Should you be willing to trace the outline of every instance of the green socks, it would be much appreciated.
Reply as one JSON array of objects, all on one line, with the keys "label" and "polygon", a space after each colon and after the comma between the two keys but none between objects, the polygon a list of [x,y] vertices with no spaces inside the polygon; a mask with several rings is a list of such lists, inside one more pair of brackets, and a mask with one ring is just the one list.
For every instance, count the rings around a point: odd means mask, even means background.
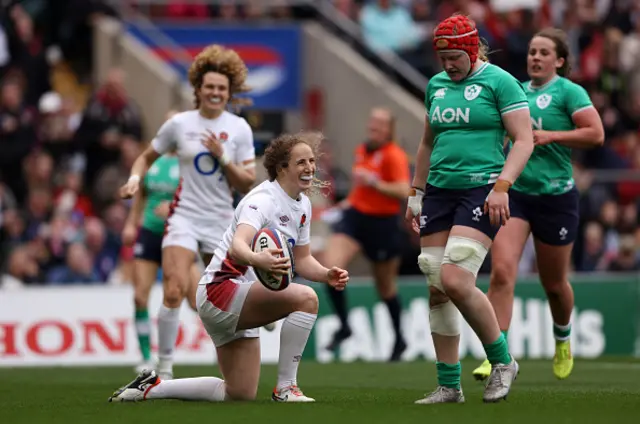
[{"label": "green socks", "polygon": [[488,359],[491,364],[510,364],[512,359],[509,353],[508,348],[507,341],[504,333],[501,332],[500,336],[496,341],[492,343],[487,345],[483,345]]},{"label": "green socks", "polygon": [[436,362],[437,371],[437,375],[438,385],[441,386],[455,389],[460,390],[461,384],[460,385],[461,375],[461,366],[460,361],[453,365],[440,362]]},{"label": "green socks", "polygon": [[571,336],[571,322],[566,325],[559,325],[555,323],[553,325],[553,331],[556,341],[565,341],[570,340]]},{"label": "green socks", "polygon": [[135,311],[135,321],[136,331],[139,343],[140,350],[144,361],[148,361],[151,359],[150,336],[150,326],[148,313],[147,309],[143,309]]}]

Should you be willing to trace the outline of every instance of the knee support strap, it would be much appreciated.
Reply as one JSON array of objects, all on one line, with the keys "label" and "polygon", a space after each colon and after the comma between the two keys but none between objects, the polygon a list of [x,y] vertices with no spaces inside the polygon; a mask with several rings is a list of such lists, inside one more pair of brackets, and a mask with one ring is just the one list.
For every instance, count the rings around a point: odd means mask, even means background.
[{"label": "knee support strap", "polygon": [[444,293],[440,278],[440,271],[443,260],[445,249],[442,247],[421,247],[421,253],[418,258],[418,265],[421,271],[427,278],[427,283],[429,287],[435,287],[439,290]]},{"label": "knee support strap", "polygon": [[449,238],[445,249],[443,263],[453,264],[472,273],[476,277],[481,267],[488,252],[488,250],[483,244],[476,240],[470,238],[455,236]]},{"label": "knee support strap", "polygon": [[429,315],[431,332],[437,334],[447,336],[459,336],[461,331],[460,326],[460,313],[454,304],[450,300],[444,303],[430,307]]}]

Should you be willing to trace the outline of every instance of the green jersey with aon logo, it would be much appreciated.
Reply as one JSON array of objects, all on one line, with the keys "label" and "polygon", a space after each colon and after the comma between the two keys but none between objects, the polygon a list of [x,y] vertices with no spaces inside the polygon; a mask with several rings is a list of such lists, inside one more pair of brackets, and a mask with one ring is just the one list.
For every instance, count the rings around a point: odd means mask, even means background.
[{"label": "green jersey with aon logo", "polygon": [[[592,103],[585,89],[569,80],[556,75],[551,81],[541,87],[533,87],[529,81],[523,84],[528,98],[533,128],[535,130],[562,131],[569,131],[576,128],[571,117],[577,112],[592,107]],[[571,162],[571,148],[555,143],[541,146],[536,146],[524,170],[514,184],[513,189],[532,195],[541,195],[545,194],[554,195],[565,193],[574,187],[573,172]]]},{"label": "green jersey with aon logo", "polygon": [[172,200],[179,183],[180,176],[179,165],[179,161],[177,156],[163,155],[154,162],[145,175],[143,182],[146,195],[146,202],[143,213],[143,220],[142,227],[156,234],[162,234],[164,231],[165,219],[157,215],[155,210],[161,203]]},{"label": "green jersey with aon logo", "polygon": [[502,122],[502,117],[510,112],[529,108],[523,86],[510,74],[498,67],[488,63],[484,63],[468,77],[461,81],[452,81],[445,72],[439,73],[430,80],[426,90],[425,103],[427,115],[434,137],[434,142],[428,179],[428,183],[438,188],[453,189],[467,189],[494,183],[502,170],[505,161],[504,148],[504,139],[506,132]]}]

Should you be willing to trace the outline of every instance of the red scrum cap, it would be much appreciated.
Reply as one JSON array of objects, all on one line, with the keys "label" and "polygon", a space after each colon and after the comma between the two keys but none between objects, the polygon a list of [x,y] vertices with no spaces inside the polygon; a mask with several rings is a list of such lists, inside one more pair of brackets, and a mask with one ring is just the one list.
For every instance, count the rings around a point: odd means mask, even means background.
[{"label": "red scrum cap", "polygon": [[470,60],[471,66],[476,62],[479,50],[479,37],[475,22],[471,19],[463,15],[454,15],[440,22],[434,31],[433,44],[436,51],[456,50],[465,52],[469,56]]}]

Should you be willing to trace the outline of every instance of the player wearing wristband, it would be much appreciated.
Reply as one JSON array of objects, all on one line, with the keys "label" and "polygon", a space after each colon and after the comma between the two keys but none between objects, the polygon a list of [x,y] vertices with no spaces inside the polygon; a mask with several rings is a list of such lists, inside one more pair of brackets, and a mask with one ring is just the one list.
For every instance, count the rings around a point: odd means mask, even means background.
[{"label": "player wearing wristband", "polygon": [[[140,372],[144,369],[153,369],[155,365],[151,361],[150,331],[151,327],[148,311],[148,300],[151,289],[157,278],[158,269],[161,265],[162,251],[162,241],[166,219],[169,212],[169,207],[179,182],[179,163],[175,152],[171,151],[157,159],[152,165],[142,181],[142,185],[134,197],[133,202],[122,235],[122,240],[125,245],[133,247],[134,256],[133,265],[133,274],[135,317],[135,327],[143,362],[136,367],[136,371]],[[195,283],[190,286],[190,292],[187,297],[191,306],[195,311],[195,291],[200,275],[198,264],[193,264],[190,270],[192,279]],[[168,115],[167,119],[171,118],[176,112],[172,111]]]},{"label": "player wearing wristband", "polygon": [[[511,192],[511,219],[497,235],[492,248],[492,270],[488,296],[495,310],[501,330],[506,334],[511,321],[518,266],[528,235],[533,235],[540,279],[548,298],[553,320],[553,331],[556,342],[553,371],[558,379],[568,378],[573,368],[573,359],[570,346],[571,316],[574,305],[573,291],[568,279],[572,247],[577,234],[579,222],[579,196],[572,177],[571,148],[587,148],[601,145],[605,139],[601,119],[584,89],[566,78],[569,72],[569,49],[566,35],[562,30],[550,28],[540,31],[530,41],[527,65],[530,81],[523,84],[528,98],[534,130],[534,152]],[[492,370],[486,361],[472,373],[478,379],[486,379]]]},{"label": "player wearing wristband", "polygon": [[[430,324],[437,360],[438,388],[416,404],[465,402],[460,383],[461,369],[459,360],[460,312],[481,340],[492,366],[492,371],[483,395],[484,402],[495,402],[507,397],[519,366],[509,353],[489,300],[475,285],[477,274],[498,230],[510,217],[508,190],[522,171],[533,149],[533,137],[526,95],[517,80],[501,69],[488,63],[474,22],[465,16],[453,15],[439,24],[434,33],[433,43],[444,70],[430,80],[426,90],[425,103],[427,113],[423,138],[418,148],[412,194],[408,201],[407,218],[413,220],[419,217],[419,230],[421,237],[421,253],[418,258],[419,267],[426,276],[429,289]],[[505,130],[515,142],[506,162],[503,149]]]},{"label": "player wearing wristband", "polygon": [[[284,134],[275,139],[265,151],[264,164],[269,178],[244,197],[236,209],[234,216],[200,281],[196,297],[199,317],[216,347],[218,362],[223,378],[206,377],[165,380],[151,370],[144,371],[134,380],[114,393],[108,401],[121,402],[166,399],[213,401],[255,400],[257,394],[261,361],[258,327],[285,318],[281,327],[277,382],[272,394],[272,400],[278,402],[314,402],[313,398],[306,396],[298,386],[298,370],[305,347],[317,318],[318,298],[313,288],[303,284],[292,283],[285,290],[273,291],[256,282],[255,268],[284,275],[295,264],[296,273],[306,280],[326,283],[339,290],[343,290],[349,280],[348,272],[335,266],[326,269],[312,256],[310,247],[311,203],[305,193],[325,187],[325,183],[314,178],[316,171],[316,157],[322,138],[318,133],[302,132],[294,135]],[[252,240],[259,229],[276,226],[287,238],[292,247],[293,260],[276,256],[283,250],[271,249],[256,253],[251,248]]]},{"label": "player wearing wristband", "polygon": [[190,270],[199,251],[204,262],[208,263],[226,229],[233,219],[233,190],[246,194],[255,181],[255,155],[251,128],[244,119],[226,111],[227,103],[241,103],[234,95],[248,91],[246,86],[247,68],[235,51],[213,44],[198,54],[189,71],[189,80],[194,89],[196,110],[179,113],[164,123],[149,146],[138,158],[133,165],[129,182],[121,188],[121,195],[126,198],[135,194],[148,167],[161,155],[175,148],[179,161],[181,179],[170,208],[162,244],[163,289],[164,293],[163,302],[158,315],[159,374],[166,379],[172,378],[173,353],[178,331],[180,306],[191,285]]}]

